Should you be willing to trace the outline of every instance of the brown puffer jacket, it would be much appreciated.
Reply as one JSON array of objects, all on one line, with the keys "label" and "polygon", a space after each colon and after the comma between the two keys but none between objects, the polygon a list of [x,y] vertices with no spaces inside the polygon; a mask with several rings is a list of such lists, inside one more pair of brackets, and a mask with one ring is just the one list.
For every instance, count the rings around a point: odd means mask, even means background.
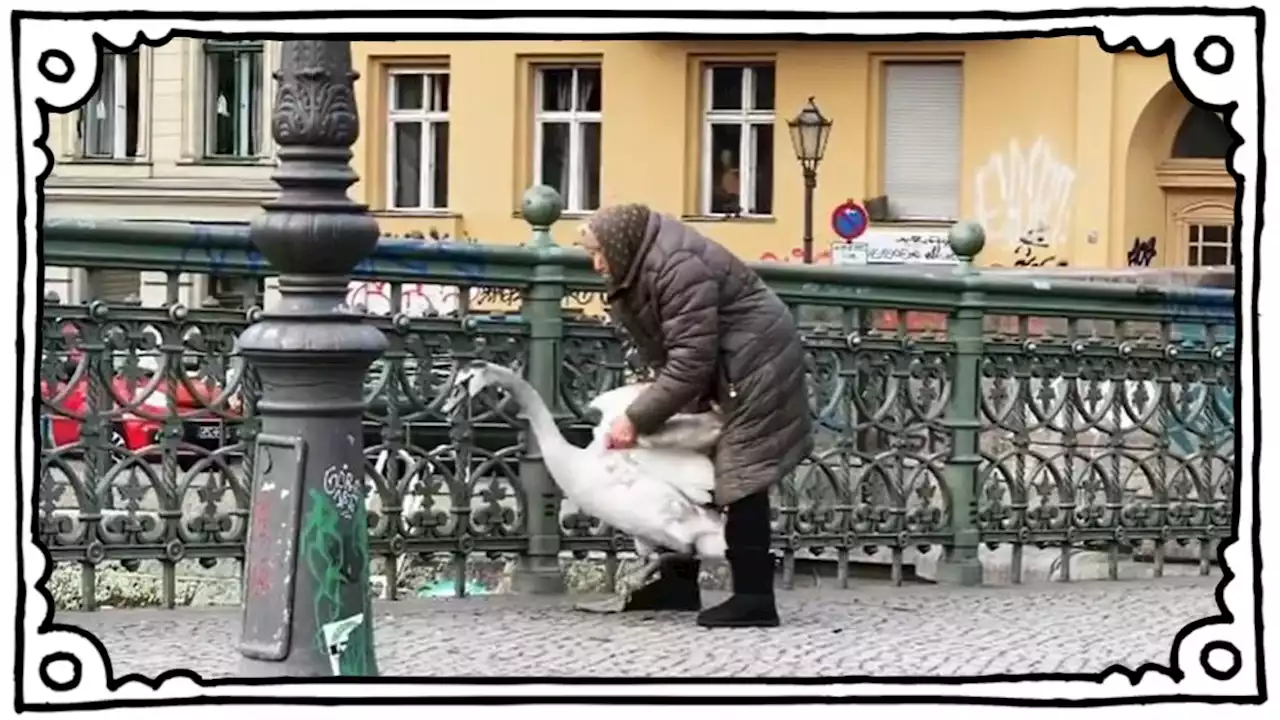
[{"label": "brown puffer jacket", "polygon": [[635,205],[603,210],[589,225],[610,262],[610,300],[612,317],[626,328],[646,362],[660,369],[653,387],[634,402],[627,412],[640,434],[654,430],[674,414],[715,400],[725,415],[724,433],[715,453],[717,505],[727,505],[772,485],[796,468],[812,448],[812,424],[805,374],[804,351],[791,311],[757,275],[727,249],[674,218]]}]

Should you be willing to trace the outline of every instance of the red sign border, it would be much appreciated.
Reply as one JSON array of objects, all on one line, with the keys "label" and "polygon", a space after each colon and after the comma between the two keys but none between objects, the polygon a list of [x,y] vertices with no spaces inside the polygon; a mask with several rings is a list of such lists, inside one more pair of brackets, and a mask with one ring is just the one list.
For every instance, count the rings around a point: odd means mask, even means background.
[{"label": "red sign border", "polygon": [[[850,200],[836,206],[833,210],[831,216],[831,229],[837,236],[847,242],[855,240],[863,235],[869,228],[870,223],[868,214],[864,206],[854,201]],[[855,234],[847,236],[839,231],[839,217],[850,210],[855,210],[861,213],[865,220],[860,230]]]}]

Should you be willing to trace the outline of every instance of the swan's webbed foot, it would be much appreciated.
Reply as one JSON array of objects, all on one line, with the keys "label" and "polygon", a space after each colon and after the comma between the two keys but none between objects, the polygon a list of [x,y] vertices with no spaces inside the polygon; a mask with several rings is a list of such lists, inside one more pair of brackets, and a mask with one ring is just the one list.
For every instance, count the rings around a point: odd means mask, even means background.
[{"label": "swan's webbed foot", "polygon": [[653,582],[667,557],[656,553],[644,559],[644,564],[635,571],[626,575],[619,579],[617,591],[613,596],[601,600],[576,603],[575,608],[583,611],[601,613],[619,613],[623,611],[635,592]]},{"label": "swan's webbed foot", "polygon": [[604,614],[622,613],[625,608],[626,604],[629,599],[629,594],[616,594],[603,599],[591,601],[583,601],[574,604],[574,608],[579,611]]},{"label": "swan's webbed foot", "polygon": [[646,558],[642,566],[624,580],[624,586],[628,588],[629,592],[633,592],[652,582],[658,574],[664,562],[664,556],[656,553]]}]

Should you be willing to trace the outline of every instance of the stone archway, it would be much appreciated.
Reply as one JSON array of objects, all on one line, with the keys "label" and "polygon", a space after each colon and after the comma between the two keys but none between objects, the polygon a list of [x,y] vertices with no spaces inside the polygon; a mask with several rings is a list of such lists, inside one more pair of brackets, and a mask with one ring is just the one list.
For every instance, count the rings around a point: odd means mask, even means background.
[{"label": "stone archway", "polygon": [[1234,264],[1235,231],[1234,214],[1236,187],[1226,168],[1226,157],[1232,142],[1231,135],[1223,119],[1217,113],[1193,106],[1186,112],[1175,133],[1168,157],[1158,168],[1157,175],[1165,196],[1166,236],[1170,239],[1165,266],[1225,266]]},{"label": "stone archway", "polygon": [[1167,267],[1232,265],[1235,242],[1234,211],[1236,188],[1234,180],[1227,172],[1226,157],[1233,139],[1221,115],[1192,105],[1171,82],[1153,95],[1134,126],[1127,157],[1125,219],[1127,260],[1129,264]]}]

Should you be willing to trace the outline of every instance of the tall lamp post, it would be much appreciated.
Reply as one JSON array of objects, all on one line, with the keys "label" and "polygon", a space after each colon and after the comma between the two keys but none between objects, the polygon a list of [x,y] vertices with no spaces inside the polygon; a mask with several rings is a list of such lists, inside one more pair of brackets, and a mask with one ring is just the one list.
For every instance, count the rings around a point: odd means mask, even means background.
[{"label": "tall lamp post", "polygon": [[271,126],[280,164],[272,177],[281,192],[250,225],[250,238],[279,275],[279,305],[241,333],[239,346],[260,377],[262,396],[256,408],[261,425],[252,448],[251,508],[248,524],[240,674],[250,676],[377,676],[369,586],[369,554],[362,433],[363,375],[388,344],[382,332],[346,305],[350,271],[376,248],[380,228],[365,206],[351,201],[346,191],[358,178],[349,163],[359,128],[349,41],[284,40]]},{"label": "tall lamp post", "polygon": [[824,155],[833,122],[822,115],[811,95],[806,105],[794,119],[788,121],[791,140],[794,151],[801,165],[804,181],[804,217],[803,258],[805,264],[813,264],[813,200],[817,182],[817,169]]}]

